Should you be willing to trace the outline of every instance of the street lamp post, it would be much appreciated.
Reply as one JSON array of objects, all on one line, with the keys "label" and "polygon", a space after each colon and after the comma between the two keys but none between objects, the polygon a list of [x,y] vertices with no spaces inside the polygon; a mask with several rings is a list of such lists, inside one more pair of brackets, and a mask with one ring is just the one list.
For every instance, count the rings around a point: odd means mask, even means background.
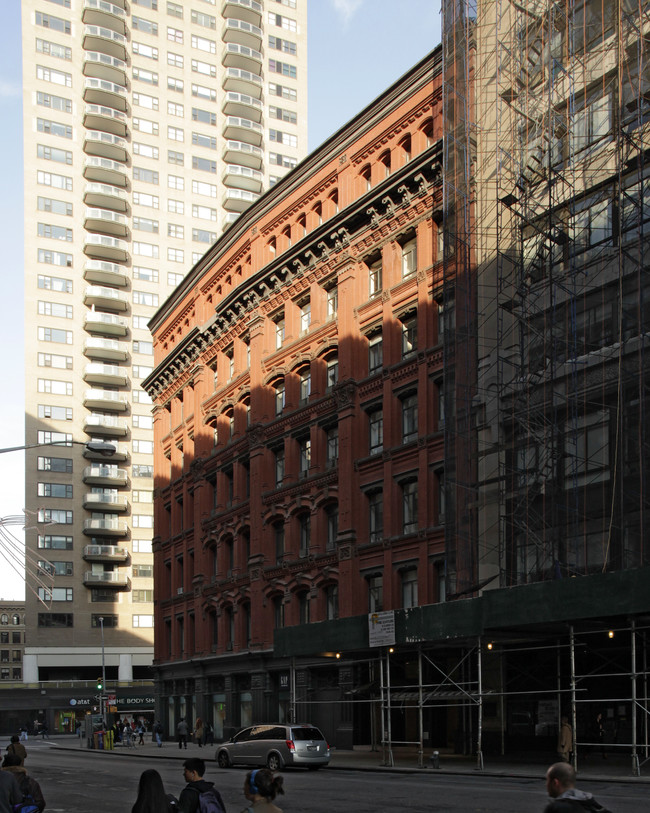
[{"label": "street lamp post", "polygon": [[101,641],[102,663],[102,685],[100,697],[100,704],[103,730],[106,731],[106,716],[105,709],[106,689],[105,666],[104,630],[104,619],[101,615],[98,620],[99,620],[101,631]]},{"label": "street lamp post", "polygon": [[115,445],[111,443],[100,441],[80,441],[70,440],[68,441],[56,441],[48,443],[40,443],[30,444],[13,447],[1,448],[0,454],[17,451],[22,451],[37,448],[53,446],[62,447],[68,447],[72,445],[82,445],[86,449],[91,452],[97,453],[103,456],[109,457],[114,455],[116,451]]}]

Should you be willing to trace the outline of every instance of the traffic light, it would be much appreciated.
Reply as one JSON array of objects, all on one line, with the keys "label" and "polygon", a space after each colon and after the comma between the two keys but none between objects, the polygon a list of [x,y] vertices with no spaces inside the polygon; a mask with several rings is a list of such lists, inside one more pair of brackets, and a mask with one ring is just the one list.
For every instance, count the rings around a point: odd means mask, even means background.
[{"label": "traffic light", "polygon": [[103,689],[103,682],[102,678],[98,678],[96,681],[96,686],[97,690],[102,691]]}]

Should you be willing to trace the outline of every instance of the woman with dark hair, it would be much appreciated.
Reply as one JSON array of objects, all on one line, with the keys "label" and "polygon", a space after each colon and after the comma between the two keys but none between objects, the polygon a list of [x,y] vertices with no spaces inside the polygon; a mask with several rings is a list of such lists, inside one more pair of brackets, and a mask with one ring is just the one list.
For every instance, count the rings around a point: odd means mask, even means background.
[{"label": "woman with dark hair", "polygon": [[132,813],[172,813],[177,810],[174,797],[165,793],[164,786],[160,775],[155,769],[147,769],[141,773],[138,788],[138,793],[135,803],[132,808]]},{"label": "woman with dark hair", "polygon": [[244,795],[252,804],[241,813],[250,813],[263,811],[263,813],[282,813],[281,809],[274,805],[273,801],[278,794],[284,794],[282,776],[274,776],[269,769],[265,768],[248,772],[244,786]]}]

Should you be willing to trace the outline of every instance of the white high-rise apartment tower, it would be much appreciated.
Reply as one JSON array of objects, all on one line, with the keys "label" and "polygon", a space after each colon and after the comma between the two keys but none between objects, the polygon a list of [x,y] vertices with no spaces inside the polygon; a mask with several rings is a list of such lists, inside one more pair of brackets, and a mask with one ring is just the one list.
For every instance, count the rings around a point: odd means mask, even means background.
[{"label": "white high-rise apartment tower", "polygon": [[[100,616],[103,624],[107,673],[126,681],[145,677],[153,655],[152,500],[152,405],[138,384],[152,369],[153,359],[148,320],[194,263],[249,204],[307,153],[307,0],[22,0],[25,189],[26,443],[57,443],[28,452],[26,466],[28,581],[40,596],[27,589],[24,680],[93,679],[101,672]],[[90,440],[115,443],[118,452],[111,458],[100,457],[82,444]]]}]

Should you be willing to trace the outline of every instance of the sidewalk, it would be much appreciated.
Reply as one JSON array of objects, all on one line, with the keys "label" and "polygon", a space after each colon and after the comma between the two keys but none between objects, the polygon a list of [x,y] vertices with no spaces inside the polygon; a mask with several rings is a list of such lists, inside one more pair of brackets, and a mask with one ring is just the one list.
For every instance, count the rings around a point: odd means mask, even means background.
[{"label": "sidewalk", "polygon": [[[373,751],[368,747],[359,747],[352,750],[332,749],[330,763],[327,769],[354,770],[407,773],[412,772],[425,772],[431,774],[446,774],[525,777],[543,780],[547,768],[555,759],[555,754],[527,753],[503,756],[484,753],[482,770],[478,770],[478,761],[475,755],[470,757],[439,751],[439,768],[432,767],[432,748],[425,749],[422,760],[423,768],[418,767],[419,759],[417,748],[407,747],[394,747],[392,764],[386,764],[388,757],[381,750]],[[150,734],[145,737],[145,745],[127,748],[118,743],[112,751],[95,751],[87,748],[73,735],[55,735],[47,741],[52,747],[73,751],[83,750],[92,753],[134,757],[159,758],[182,760],[197,756],[209,761],[214,760],[217,745],[200,748],[191,742],[186,749],[179,749],[175,742],[164,742],[160,749],[152,740]],[[650,784],[650,762],[642,764],[644,756],[639,754],[641,776],[634,776],[631,754],[610,754],[606,760],[597,755],[579,755],[578,772],[580,779],[592,782],[626,781],[643,784]]]}]

